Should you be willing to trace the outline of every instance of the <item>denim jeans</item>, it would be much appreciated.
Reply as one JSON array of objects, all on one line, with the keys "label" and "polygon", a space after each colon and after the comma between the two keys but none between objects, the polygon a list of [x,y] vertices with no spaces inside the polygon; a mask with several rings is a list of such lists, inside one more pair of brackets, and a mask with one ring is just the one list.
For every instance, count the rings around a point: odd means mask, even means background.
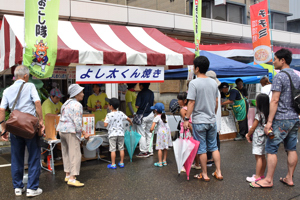
[{"label": "denim jeans", "polygon": [[298,135],[299,119],[291,119],[287,120],[274,120],[273,123],[272,127],[273,129],[274,137],[273,139],[267,138],[266,147],[266,153],[272,154],[276,154],[278,150],[279,146],[281,142],[284,142],[284,146],[286,151],[296,151],[296,148]]},{"label": "denim jeans", "polygon": [[207,153],[207,151],[213,152],[217,150],[218,150],[217,141],[217,127],[216,123],[210,124],[193,124],[195,123],[192,124],[193,128],[193,136],[196,140],[200,142],[199,148],[197,154],[202,154]]}]

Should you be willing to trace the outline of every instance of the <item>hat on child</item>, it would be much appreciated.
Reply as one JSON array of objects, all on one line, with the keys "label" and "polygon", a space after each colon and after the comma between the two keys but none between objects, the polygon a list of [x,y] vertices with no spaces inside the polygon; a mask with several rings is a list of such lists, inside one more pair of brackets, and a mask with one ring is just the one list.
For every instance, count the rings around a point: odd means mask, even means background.
[{"label": "hat on child", "polygon": [[117,98],[110,98],[112,99],[105,98],[105,102],[106,100],[112,107],[113,105],[114,110],[115,109],[119,108],[120,102]]},{"label": "hat on child", "polygon": [[151,110],[155,110],[160,113],[164,113],[165,111],[164,112],[165,108],[163,103],[156,103],[155,105],[150,107]]},{"label": "hat on child", "polygon": [[71,84],[68,89],[68,92],[70,96],[70,98],[74,97],[81,92],[84,88],[84,87],[79,86],[81,85],[75,84]]}]

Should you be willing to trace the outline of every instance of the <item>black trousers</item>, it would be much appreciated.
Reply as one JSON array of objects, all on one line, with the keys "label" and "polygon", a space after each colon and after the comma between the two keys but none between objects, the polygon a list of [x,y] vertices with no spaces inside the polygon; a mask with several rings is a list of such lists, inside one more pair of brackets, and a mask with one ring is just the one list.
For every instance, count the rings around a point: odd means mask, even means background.
[{"label": "black trousers", "polygon": [[239,127],[239,133],[241,136],[245,136],[248,132],[248,115],[247,117],[248,113],[249,105],[247,101],[246,102],[246,118],[242,121],[238,121]]}]

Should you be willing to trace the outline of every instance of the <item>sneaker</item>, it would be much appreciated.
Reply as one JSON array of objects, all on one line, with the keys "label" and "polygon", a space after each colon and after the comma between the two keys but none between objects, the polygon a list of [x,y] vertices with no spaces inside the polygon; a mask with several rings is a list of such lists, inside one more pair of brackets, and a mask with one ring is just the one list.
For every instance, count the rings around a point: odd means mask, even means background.
[{"label": "sneaker", "polygon": [[108,167],[106,168],[112,169],[116,169],[117,168],[115,163],[114,165],[110,164],[106,166]]},{"label": "sneaker", "polygon": [[76,180],[77,181],[73,181],[75,182],[69,180],[67,184],[70,186],[79,187],[83,187],[84,185],[84,183],[82,183]]},{"label": "sneaker", "polygon": [[42,194],[43,190],[40,188],[36,189],[38,190],[27,189],[27,193],[26,196],[28,197],[32,197],[37,196],[41,194]]},{"label": "sneaker", "polygon": [[211,165],[215,164],[213,160],[212,161],[208,161],[207,164],[213,164]]},{"label": "sneaker", "polygon": [[211,163],[207,163],[207,167],[212,167],[212,164]]},{"label": "sneaker", "polygon": [[21,196],[24,191],[25,193],[25,186],[22,188],[15,188],[15,195],[17,196]]},{"label": "sneaker", "polygon": [[148,155],[150,154],[141,152],[135,157],[144,158],[146,158],[150,156]]},{"label": "sneaker", "polygon": [[185,173],[186,171],[184,167],[182,167],[181,172]]},{"label": "sneaker", "polygon": [[257,181],[261,179],[261,177],[257,179],[256,180],[255,175],[254,173],[252,177],[248,177],[247,176],[246,181],[252,183],[250,182],[254,182]]},{"label": "sneaker", "polygon": [[[67,182],[69,181],[69,177],[65,177],[64,181],[65,179],[65,182]],[[75,179],[76,181],[76,176]]]},{"label": "sneaker", "polygon": [[146,153],[150,156],[153,156],[153,152],[148,152]]},{"label": "sneaker", "polygon": [[235,139],[234,137],[234,141],[240,141],[245,140],[245,136],[240,135],[239,133]]},{"label": "sneaker", "polygon": [[199,170],[201,169],[201,166],[199,166],[201,165],[197,166],[194,164],[192,164],[191,168]]}]

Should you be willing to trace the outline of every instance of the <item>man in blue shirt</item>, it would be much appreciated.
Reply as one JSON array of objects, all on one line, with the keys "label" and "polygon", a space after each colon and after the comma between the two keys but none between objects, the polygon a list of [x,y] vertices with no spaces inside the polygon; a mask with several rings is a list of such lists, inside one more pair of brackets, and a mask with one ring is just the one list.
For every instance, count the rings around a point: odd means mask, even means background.
[{"label": "man in blue shirt", "polygon": [[298,160],[296,149],[298,134],[297,135],[299,124],[299,118],[298,114],[293,107],[293,100],[291,92],[291,86],[289,78],[285,71],[291,76],[292,82],[296,89],[300,89],[300,78],[289,66],[292,60],[292,53],[286,49],[281,49],[275,53],[274,66],[276,70],[281,70],[274,78],[271,89],[272,91],[272,97],[270,105],[270,110],[267,124],[265,126],[264,131],[267,136],[270,130],[272,130],[274,134],[274,139],[267,137],[266,148],[268,168],[266,178],[256,182],[250,183],[250,186],[257,188],[268,187],[272,187],[274,174],[277,163],[277,153],[280,143],[283,142],[287,155],[288,172],[286,176],[280,179],[280,181],[288,186],[294,186],[293,180],[293,176]]},{"label": "man in blue shirt", "polygon": [[150,147],[151,140],[152,136],[152,134],[150,131],[151,126],[154,118],[154,115],[150,108],[154,103],[154,93],[149,89],[150,83],[140,83],[139,86],[141,90],[138,94],[136,101],[136,105],[134,105],[138,108],[137,113],[138,114],[143,114],[143,118],[142,123],[141,125],[137,125],[137,131],[141,136],[139,143],[140,153],[136,156],[139,157],[148,157],[153,155],[153,147]]},{"label": "man in blue shirt", "polygon": [[[39,195],[42,193],[42,189],[39,188],[39,179],[41,166],[40,165],[40,149],[38,143],[38,135],[35,135],[33,139],[25,139],[21,137],[14,135],[14,133],[10,133],[11,145],[11,170],[12,178],[16,196],[21,196],[25,189],[23,182],[24,162],[24,155],[25,147],[26,145],[29,152],[28,165],[29,166],[28,171],[27,197],[31,197]],[[0,108],[0,119],[2,131],[2,135],[5,130],[5,122],[2,121],[5,119],[5,111],[7,107],[12,108],[17,96],[19,90],[22,84],[26,81],[26,83],[22,89],[20,96],[15,107],[16,110],[36,116],[36,112],[38,114],[39,118],[40,127],[42,127],[42,133],[44,128],[42,111],[41,102],[34,84],[30,83],[27,83],[29,79],[29,69],[24,66],[18,66],[15,70],[14,74],[17,79],[12,86],[4,90]],[[8,141],[8,133],[5,133],[2,137],[3,140]]]}]

